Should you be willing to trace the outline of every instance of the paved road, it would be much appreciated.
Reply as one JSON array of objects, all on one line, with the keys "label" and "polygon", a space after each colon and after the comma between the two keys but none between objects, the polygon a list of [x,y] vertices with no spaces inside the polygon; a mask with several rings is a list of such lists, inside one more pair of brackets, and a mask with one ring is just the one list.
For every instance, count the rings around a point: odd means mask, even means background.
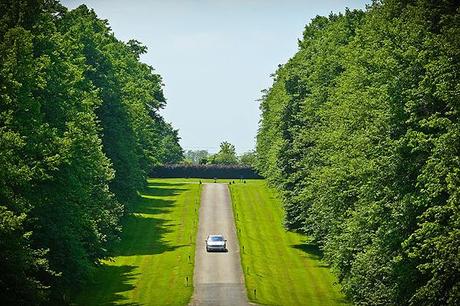
[{"label": "paved road", "polygon": [[[204,184],[201,196],[201,205],[199,215],[199,223],[195,259],[194,282],[194,292],[191,305],[207,305],[230,306],[249,305],[247,300],[243,274],[240,262],[240,255],[233,214],[232,207],[228,186],[225,184],[209,183],[211,184]],[[222,234],[226,237],[228,252],[226,253],[215,252],[209,253],[205,251],[205,240],[208,234]]]}]

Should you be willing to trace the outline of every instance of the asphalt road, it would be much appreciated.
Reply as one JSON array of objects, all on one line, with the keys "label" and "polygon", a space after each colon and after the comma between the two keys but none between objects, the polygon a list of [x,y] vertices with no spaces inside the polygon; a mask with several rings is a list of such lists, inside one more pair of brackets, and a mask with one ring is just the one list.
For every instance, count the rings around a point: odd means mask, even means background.
[{"label": "asphalt road", "polygon": [[[249,305],[244,284],[244,279],[240,261],[239,249],[229,191],[226,184],[211,183],[209,184],[204,184],[201,196],[201,204],[199,214],[199,221],[195,259],[194,282],[194,293],[190,305],[212,305],[227,306]],[[228,252],[207,252],[205,246],[206,237],[210,234],[223,234],[227,241]]]}]

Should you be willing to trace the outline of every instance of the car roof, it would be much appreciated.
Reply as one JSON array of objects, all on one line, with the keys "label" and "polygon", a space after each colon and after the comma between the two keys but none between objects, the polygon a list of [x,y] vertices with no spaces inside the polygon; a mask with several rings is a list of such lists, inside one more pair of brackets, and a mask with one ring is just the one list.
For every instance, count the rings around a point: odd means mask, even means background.
[{"label": "car roof", "polygon": [[211,234],[213,235],[208,235],[209,238],[214,237],[223,237],[223,235],[219,234]]}]

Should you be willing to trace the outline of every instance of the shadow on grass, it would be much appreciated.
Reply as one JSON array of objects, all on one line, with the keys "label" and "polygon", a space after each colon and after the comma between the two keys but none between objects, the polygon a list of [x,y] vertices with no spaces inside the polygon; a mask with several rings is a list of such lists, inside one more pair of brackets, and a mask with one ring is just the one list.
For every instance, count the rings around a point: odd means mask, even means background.
[{"label": "shadow on grass", "polygon": [[[318,264],[315,264],[315,267],[327,269],[331,268],[330,267],[330,265],[329,265],[322,260],[324,256],[323,252],[322,252],[316,244],[308,243],[303,243],[294,245],[290,246],[292,247],[305,253],[305,254],[309,259],[316,260]],[[333,298],[334,303],[332,304],[335,305],[352,305],[349,300],[345,297],[341,297],[337,298]],[[334,283],[334,286],[341,286],[337,283]]]},{"label": "shadow on grass", "polygon": [[96,274],[97,274],[95,280],[89,283],[86,290],[82,291],[79,297],[76,301],[78,305],[102,305],[106,306],[113,305],[138,306],[141,304],[129,302],[127,298],[122,295],[122,293],[134,289],[134,287],[131,283],[136,277],[137,275],[134,271],[137,267],[129,265],[118,266],[104,265],[97,269]]},{"label": "shadow on grass", "polygon": [[300,244],[292,245],[293,248],[303,251],[309,258],[317,260],[321,260],[323,257],[323,253],[319,248],[317,245],[313,244],[305,243]]},{"label": "shadow on grass", "polygon": [[188,189],[182,188],[166,188],[162,186],[160,186],[156,184],[149,184],[144,190],[142,194],[142,195],[150,197],[172,196],[180,194],[182,192]]},{"label": "shadow on grass", "polygon": [[187,190],[184,188],[165,188],[164,186],[169,186],[169,184],[165,184],[161,187],[156,187],[157,183],[148,185],[136,202],[132,204],[132,214],[126,217],[123,226],[123,233],[119,244],[116,249],[114,256],[131,256],[161,254],[162,253],[175,250],[186,245],[171,245],[163,239],[165,235],[171,232],[174,225],[171,221],[159,217],[158,215],[167,213],[171,211],[175,204],[174,200],[160,198],[177,195]]},{"label": "shadow on grass", "polygon": [[335,302],[335,305],[347,305],[351,306],[353,305],[350,300],[346,299],[348,298],[342,297],[344,298],[337,298],[332,300]]},{"label": "shadow on grass", "polygon": [[173,186],[175,187],[179,186],[183,186],[187,184],[188,183],[180,182],[165,182],[153,181],[149,181],[148,184],[149,186],[160,187],[164,186],[169,187]]},{"label": "shadow on grass", "polygon": [[[170,212],[175,205],[175,201],[166,197],[177,195],[188,189],[177,188],[178,184],[158,183],[150,183],[131,206],[131,214],[125,217],[123,221],[123,230],[120,242],[115,246],[112,258],[116,261],[117,256],[134,256],[159,254],[175,250],[186,245],[172,245],[164,239],[165,235],[171,232],[174,225],[171,220],[164,219],[161,215]],[[114,264],[105,264],[96,269],[93,281],[77,294],[76,305],[114,305],[137,306],[141,304],[131,303],[128,298],[124,297],[123,293],[135,289],[135,283],[139,273],[134,272],[138,267],[134,265],[124,265],[118,266]]]},{"label": "shadow on grass", "polygon": [[304,252],[308,258],[319,261],[318,262],[317,267],[324,268],[329,268],[330,266],[322,260],[324,256],[323,252],[322,252],[316,244],[306,243],[301,243],[303,244],[292,245],[292,247],[299,250]]}]

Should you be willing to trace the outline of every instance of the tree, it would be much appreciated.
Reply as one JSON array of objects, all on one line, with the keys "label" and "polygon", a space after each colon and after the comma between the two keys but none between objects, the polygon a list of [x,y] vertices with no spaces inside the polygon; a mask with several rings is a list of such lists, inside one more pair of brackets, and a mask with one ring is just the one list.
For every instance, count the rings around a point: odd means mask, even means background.
[{"label": "tree", "polygon": [[223,164],[228,165],[237,164],[238,162],[234,145],[233,145],[228,142],[225,141],[220,144],[220,148],[219,152],[212,156],[211,156],[209,160],[211,164]]},{"label": "tree", "polygon": [[309,235],[324,251],[325,258],[337,274],[345,292],[355,303],[363,305],[457,305],[460,299],[459,224],[458,206],[460,138],[458,120],[459,108],[456,102],[459,64],[460,18],[458,1],[403,0],[375,1],[367,12],[347,11],[343,14],[315,18],[306,28],[297,54],[277,70],[272,87],[264,92],[261,101],[261,118],[257,139],[257,168],[281,191],[286,212],[286,224],[289,229],[299,230]]},{"label": "tree", "polygon": [[61,32],[71,36],[83,46],[83,54],[85,62],[85,76],[98,90],[101,104],[97,110],[96,114],[101,123],[100,137],[102,138],[104,152],[111,161],[116,174],[110,185],[111,191],[116,195],[118,200],[126,204],[137,197],[137,191],[145,185],[146,174],[153,165],[179,162],[183,157],[183,151],[179,144],[178,132],[160,116],[158,112],[165,104],[165,100],[162,90],[162,81],[160,76],[154,73],[154,68],[140,62],[138,57],[148,49],[139,42],[132,39],[126,44],[116,39],[112,34],[106,20],[98,19],[95,12],[83,5],[63,16],[58,25]]},{"label": "tree", "polygon": [[23,224],[27,217],[25,214],[17,215],[3,206],[0,206],[0,255],[2,259],[0,266],[0,282],[2,289],[0,293],[0,297],[4,305],[37,305],[45,301],[47,296],[47,288],[39,279],[39,274],[54,274],[49,269],[45,250],[33,249],[30,244],[30,238],[31,232],[26,232]]},{"label": "tree", "polygon": [[203,160],[207,158],[209,155],[208,151],[204,150],[189,150],[184,154],[185,158],[191,161],[191,164],[201,164]]},{"label": "tree", "polygon": [[163,151],[160,160],[161,164],[176,164],[181,162],[184,158],[184,152],[182,148],[179,143],[178,131],[173,128],[171,124],[162,122],[161,135],[162,136],[161,143],[161,147]]},{"label": "tree", "polygon": [[153,72],[153,68],[139,62],[139,55],[147,50],[137,41],[131,41],[126,44],[116,39],[105,21],[101,20],[84,6],[69,12],[56,1],[22,1],[2,1],[0,12],[0,225],[1,246],[0,281],[2,286],[1,301],[7,304],[66,304],[68,294],[90,279],[92,272],[102,259],[109,257],[121,230],[120,218],[127,212],[129,202],[145,184],[145,173],[153,165],[182,159],[182,152],[177,131],[158,114],[165,101],[161,88],[161,77]]},{"label": "tree", "polygon": [[247,166],[253,167],[254,168],[256,164],[256,158],[257,160],[256,154],[254,151],[250,151],[250,152],[243,153],[243,154],[239,156],[239,160],[240,164]]}]

